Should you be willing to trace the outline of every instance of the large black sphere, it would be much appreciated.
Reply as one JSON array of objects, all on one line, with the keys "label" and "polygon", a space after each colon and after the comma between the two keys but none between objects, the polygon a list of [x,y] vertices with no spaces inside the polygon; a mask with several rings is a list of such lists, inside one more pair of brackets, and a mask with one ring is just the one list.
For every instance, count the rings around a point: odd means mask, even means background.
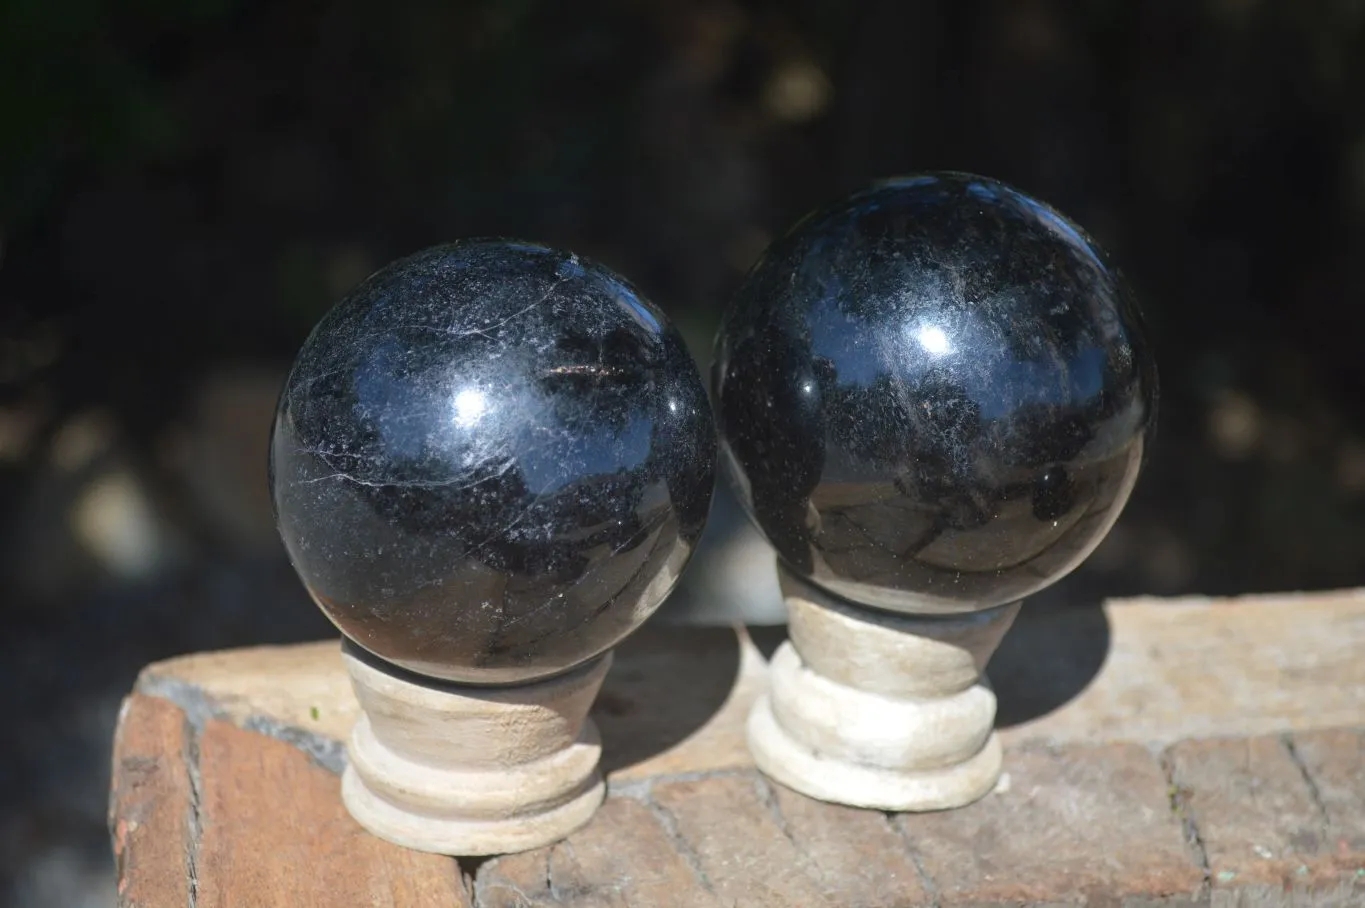
[{"label": "large black sphere", "polygon": [[693,550],[709,511],[717,454],[714,427],[702,380],[677,330],[624,280],[602,267],[538,245],[482,239],[434,248],[387,266],[361,284],[320,321],[296,359],[279,401],[270,452],[271,484],[278,526],[294,565],[318,605],[349,639],[384,660],[424,675],[470,683],[510,683],[559,673],[605,651],[644,621],[669,593]]},{"label": "large black sphere", "polygon": [[713,375],[725,461],[754,520],[790,569],[845,599],[900,612],[969,612],[1016,601],[1068,574],[1098,545],[1122,510],[1137,478],[1156,410],[1157,376],[1134,300],[1107,258],[1078,227],[1049,207],[996,181],[963,174],[927,174],[881,184],[809,215],[770,247],[745,279],[719,331]]}]

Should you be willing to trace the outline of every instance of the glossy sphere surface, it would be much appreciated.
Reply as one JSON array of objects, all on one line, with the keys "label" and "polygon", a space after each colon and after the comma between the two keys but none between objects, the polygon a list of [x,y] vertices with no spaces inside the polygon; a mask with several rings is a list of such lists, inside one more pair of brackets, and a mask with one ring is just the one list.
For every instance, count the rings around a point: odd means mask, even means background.
[{"label": "glossy sphere surface", "polygon": [[719,332],[713,375],[720,416],[723,456],[752,516],[788,567],[831,592],[862,604],[915,613],[974,611],[1018,600],[1072,571],[1102,539],[1122,510],[1138,475],[1156,406],[1157,378],[1134,302],[1101,251],[1071,222],[1037,201],[993,180],[960,174],[928,174],[882,184],[812,214],[773,244],[747,276]]},{"label": "glossy sphere surface", "polygon": [[271,484],[278,525],[293,563],[318,605],[350,639],[386,661],[428,676],[472,683],[511,683],[558,673],[605,651],[642,622],[663,601],[689,558],[708,513],[715,477],[716,433],[702,380],[676,329],[619,276],[572,255],[525,243],[472,241],[428,250],[392,264],[367,280],[322,319],[299,353],[280,399],[271,446]]}]

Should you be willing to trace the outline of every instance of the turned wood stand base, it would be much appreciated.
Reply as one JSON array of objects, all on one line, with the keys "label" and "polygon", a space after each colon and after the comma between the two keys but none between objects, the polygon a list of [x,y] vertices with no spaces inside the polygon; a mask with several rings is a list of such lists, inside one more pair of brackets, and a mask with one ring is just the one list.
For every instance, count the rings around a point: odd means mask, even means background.
[{"label": "turned wood stand base", "polygon": [[513,687],[485,688],[427,684],[394,671],[345,642],[342,657],[362,711],[347,741],[348,764],[342,776],[341,796],[349,812],[365,828],[384,839],[417,850],[455,856],[481,856],[530,850],[557,841],[588,822],[606,794],[599,770],[601,736],[587,715],[611,664],[609,654],[560,677]]},{"label": "turned wood stand base", "polygon": [[770,692],[758,700],[748,723],[748,739],[756,766],[769,777],[810,797],[846,805],[892,811],[932,811],[964,806],[986,795],[997,785],[1002,769],[1002,750],[994,729],[997,700],[981,672],[1018,613],[1018,604],[962,616],[915,617],[855,607],[834,598],[784,570],[780,581],[788,607],[790,640],[777,649],[770,666]]}]

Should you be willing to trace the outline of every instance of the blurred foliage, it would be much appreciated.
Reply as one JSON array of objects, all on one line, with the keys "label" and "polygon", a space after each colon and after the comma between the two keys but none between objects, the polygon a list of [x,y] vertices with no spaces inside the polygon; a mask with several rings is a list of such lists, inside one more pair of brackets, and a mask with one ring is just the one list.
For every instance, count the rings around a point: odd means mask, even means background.
[{"label": "blurred foliage", "polygon": [[[717,314],[735,283],[773,234],[814,205],[880,177],[935,167],[985,172],[1046,199],[1090,228],[1124,264],[1147,307],[1164,373],[1161,445],[1135,508],[1203,509],[1199,532],[1233,536],[1298,509],[1330,514],[1316,539],[1358,520],[1361,505],[1351,466],[1365,439],[1365,371],[1356,340],[1365,329],[1365,273],[1357,265],[1365,234],[1365,1],[1229,0],[1064,3],[1059,0],[867,0],[707,0],[700,2],[489,0],[436,4],[350,0],[4,0],[0,5],[0,338],[0,402],[51,436],[73,412],[103,407],[149,449],[183,410],[199,376],[230,363],[285,364],[320,313],[366,274],[396,256],[460,236],[511,234],[569,247],[623,271],[670,312],[704,360]],[[1192,504],[1240,469],[1267,494],[1263,501]],[[1286,479],[1308,470],[1320,483]]]},{"label": "blurred foliage", "polygon": [[21,232],[42,210],[56,202],[72,171],[88,170],[100,175],[118,167],[134,168],[173,157],[181,148],[182,133],[165,86],[158,80],[154,59],[191,33],[221,24],[236,4],[233,0],[65,0],[8,0],[0,6],[0,107],[6,118],[0,141],[0,236]]}]

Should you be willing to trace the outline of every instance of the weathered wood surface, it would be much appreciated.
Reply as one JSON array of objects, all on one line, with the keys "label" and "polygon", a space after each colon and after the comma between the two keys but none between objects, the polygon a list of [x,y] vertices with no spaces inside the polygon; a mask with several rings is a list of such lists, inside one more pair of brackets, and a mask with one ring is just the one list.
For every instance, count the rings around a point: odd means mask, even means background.
[{"label": "weathered wood surface", "polygon": [[364,834],[340,805],[336,772],[345,764],[343,741],[357,710],[335,641],[190,656],[148,666],[125,708],[116,739],[110,825],[119,866],[120,904],[133,906],[615,906],[1220,905],[1365,905],[1365,595],[1364,591],[1235,600],[1122,601],[1097,609],[1024,612],[988,671],[1000,697],[1007,777],[999,790],[965,809],[938,814],[888,815],[817,803],[766,781],[752,769],[742,735],[748,707],[765,686],[766,658],[782,635],[774,629],[647,628],[621,648],[593,714],[603,734],[611,795],[593,822],[561,844],[530,853],[466,863],[406,851]]}]

